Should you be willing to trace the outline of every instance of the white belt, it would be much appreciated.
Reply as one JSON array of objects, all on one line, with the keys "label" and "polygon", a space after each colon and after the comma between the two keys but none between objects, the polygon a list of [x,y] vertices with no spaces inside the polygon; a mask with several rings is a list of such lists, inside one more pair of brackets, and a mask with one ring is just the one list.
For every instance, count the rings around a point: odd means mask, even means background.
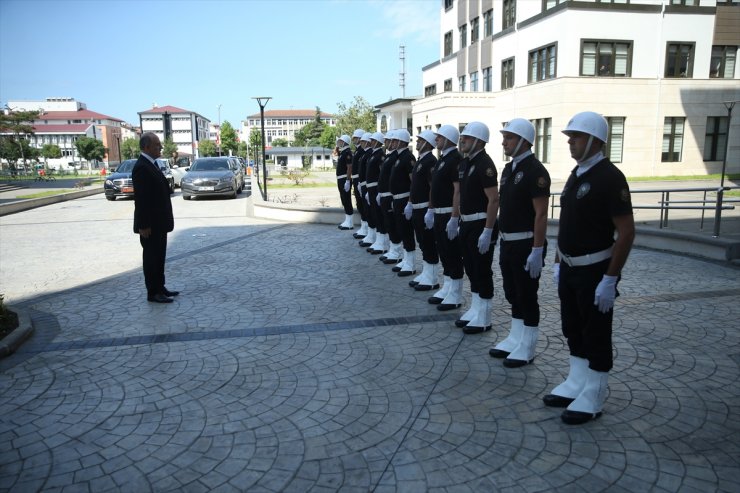
[{"label": "white belt", "polygon": [[415,209],[419,209],[426,208],[429,206],[429,202],[422,202],[424,203],[420,203],[412,204],[412,208]]},{"label": "white belt", "polygon": [[350,176],[353,178],[359,178],[359,174],[354,174]]},{"label": "white belt", "polygon": [[500,232],[500,236],[503,241],[515,241],[533,238],[534,235],[532,231],[523,232],[507,233]]},{"label": "white belt", "polygon": [[367,182],[366,185],[368,188],[375,187],[378,185],[378,182]]},{"label": "white belt", "polygon": [[341,175],[337,175],[336,178],[339,179],[346,178],[347,175],[345,174]]},{"label": "white belt", "polygon": [[410,192],[406,192],[404,193],[398,194],[394,194],[393,197],[395,199],[400,199],[405,198],[410,196]]},{"label": "white belt", "polygon": [[453,208],[451,207],[445,207],[441,208],[435,208],[434,210],[435,214],[447,214],[452,212]]},{"label": "white belt", "polygon": [[487,219],[487,213],[485,212],[478,212],[480,213],[469,214],[465,215],[465,214],[461,215],[461,218],[464,222],[473,221],[484,219]]},{"label": "white belt", "polygon": [[601,262],[611,257],[614,247],[613,245],[606,249],[598,252],[597,252],[580,256],[573,257],[563,254],[558,247],[557,251],[561,261],[572,267],[582,266],[586,266]]},{"label": "white belt", "polygon": [[392,196],[393,195],[389,192],[382,192],[378,194],[381,198]]},{"label": "white belt", "polygon": [[362,186],[366,186],[367,184],[367,182],[366,181],[363,181],[359,182],[359,185]]}]

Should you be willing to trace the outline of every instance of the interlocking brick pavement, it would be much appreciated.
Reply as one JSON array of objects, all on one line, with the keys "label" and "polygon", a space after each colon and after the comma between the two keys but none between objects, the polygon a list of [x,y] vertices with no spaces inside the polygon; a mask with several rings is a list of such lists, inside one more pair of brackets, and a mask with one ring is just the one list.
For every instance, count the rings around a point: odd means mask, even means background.
[{"label": "interlocking brick pavement", "polygon": [[[131,201],[109,203],[97,196],[0,218],[0,289],[12,304],[30,312],[36,332],[16,353],[0,361],[0,491],[378,491],[735,491],[740,480],[740,333],[740,269],[730,265],[638,249],[633,251],[623,274],[614,322],[615,362],[603,417],[580,427],[562,424],[558,410],[544,407],[540,399],[567,374],[567,348],[559,328],[559,307],[548,265],[541,285],[542,329],[534,364],[510,370],[486,353],[508,327],[508,309],[496,274],[492,332],[466,336],[452,324],[459,312],[440,313],[389,268],[357,246],[350,233],[326,225],[271,223],[244,217],[245,199],[185,202],[175,197],[176,232],[170,238],[167,267],[168,287],[183,291],[171,306],[146,303],[140,266],[140,246],[130,230]],[[38,258],[39,244],[59,253]]]}]

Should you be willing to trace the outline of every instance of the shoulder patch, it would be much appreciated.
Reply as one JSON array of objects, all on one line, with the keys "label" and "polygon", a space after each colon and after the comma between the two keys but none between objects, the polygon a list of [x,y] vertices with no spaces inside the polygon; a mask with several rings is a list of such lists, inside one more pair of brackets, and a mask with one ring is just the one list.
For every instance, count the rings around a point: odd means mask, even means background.
[{"label": "shoulder patch", "polygon": [[540,188],[546,188],[548,185],[548,180],[543,176],[542,176],[538,178],[537,182],[537,186]]},{"label": "shoulder patch", "polygon": [[496,175],[496,173],[493,167],[492,166],[488,166],[490,167],[487,167],[486,172],[485,172],[488,177],[492,177]]},{"label": "shoulder patch", "polygon": [[620,199],[624,202],[630,202],[630,193],[628,189],[622,189],[620,193]]}]

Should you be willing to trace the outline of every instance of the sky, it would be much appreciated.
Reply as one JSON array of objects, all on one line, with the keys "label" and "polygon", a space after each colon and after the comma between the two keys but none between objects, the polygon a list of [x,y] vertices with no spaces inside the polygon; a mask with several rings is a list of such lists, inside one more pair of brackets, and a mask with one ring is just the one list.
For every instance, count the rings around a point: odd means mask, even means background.
[{"label": "sky", "polygon": [[215,123],[228,121],[237,129],[241,120],[260,111],[254,96],[270,96],[266,110],[307,109],[335,113],[339,102],[350,106],[357,95],[373,106],[405,95],[399,84],[399,45],[405,45],[406,97],[423,95],[421,68],[439,59],[440,0],[0,0],[0,107],[10,100],[42,100],[48,97],[70,97],[87,104],[88,109],[138,125],[138,112],[157,106],[171,105],[198,113]]}]

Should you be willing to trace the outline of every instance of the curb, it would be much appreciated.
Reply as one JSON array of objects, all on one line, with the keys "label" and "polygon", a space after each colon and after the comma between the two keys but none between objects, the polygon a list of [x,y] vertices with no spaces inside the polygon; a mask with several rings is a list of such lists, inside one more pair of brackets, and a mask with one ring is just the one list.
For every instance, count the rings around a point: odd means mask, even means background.
[{"label": "curb", "polygon": [[34,330],[30,316],[26,311],[8,306],[8,309],[16,313],[18,317],[19,326],[9,334],[0,340],[0,358],[5,357],[13,353],[33,334]]},{"label": "curb", "polygon": [[33,199],[19,199],[18,201],[0,205],[0,216],[4,216],[40,207],[97,194],[104,192],[104,188],[100,187],[66,193]]}]

